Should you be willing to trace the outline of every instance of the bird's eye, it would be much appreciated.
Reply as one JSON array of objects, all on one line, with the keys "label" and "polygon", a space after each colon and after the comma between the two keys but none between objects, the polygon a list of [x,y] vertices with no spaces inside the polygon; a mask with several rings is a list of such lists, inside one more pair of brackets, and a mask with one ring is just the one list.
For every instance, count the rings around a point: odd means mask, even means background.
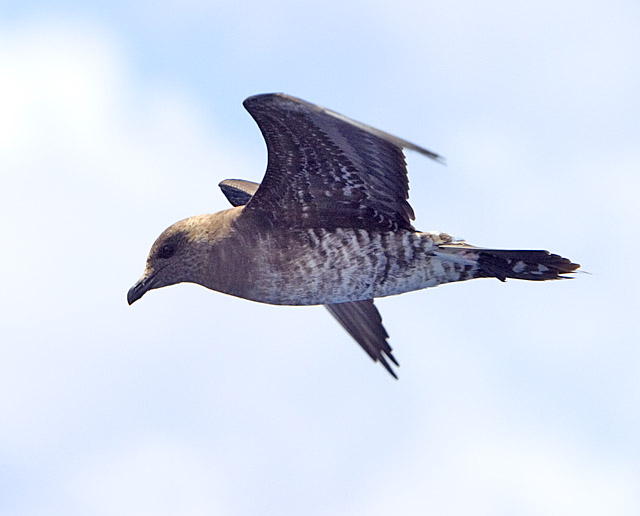
[{"label": "bird's eye", "polygon": [[172,257],[175,252],[175,246],[171,244],[163,244],[159,249],[157,255],[159,258],[166,259]]}]

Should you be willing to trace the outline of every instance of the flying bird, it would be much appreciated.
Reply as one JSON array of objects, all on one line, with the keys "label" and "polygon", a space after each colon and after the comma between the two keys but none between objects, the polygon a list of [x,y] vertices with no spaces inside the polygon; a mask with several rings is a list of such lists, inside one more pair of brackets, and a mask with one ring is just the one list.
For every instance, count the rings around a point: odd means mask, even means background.
[{"label": "flying bird", "polygon": [[285,94],[265,94],[248,97],[243,104],[259,126],[268,147],[268,164],[262,184],[235,179],[222,181],[219,186],[234,207],[220,212],[187,218],[168,227],[152,245],[143,275],[127,293],[129,305],[141,298],[147,291],[183,282],[196,283],[216,291],[259,302],[280,305],[324,305],[374,361],[379,361],[393,377],[398,378],[390,362],[398,367],[373,298],[395,295],[448,283],[477,278],[518,279],[539,281],[567,278],[580,264],[544,250],[505,250],[476,247],[445,233],[417,231],[413,226],[414,212],[408,202],[408,180],[404,149],[413,150],[437,161],[444,161],[438,154],[332,111]]}]

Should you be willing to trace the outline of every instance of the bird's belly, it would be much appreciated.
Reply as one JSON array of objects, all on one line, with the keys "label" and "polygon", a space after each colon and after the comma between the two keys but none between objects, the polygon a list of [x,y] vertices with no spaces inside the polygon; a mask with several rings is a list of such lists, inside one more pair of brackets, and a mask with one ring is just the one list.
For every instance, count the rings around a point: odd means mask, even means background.
[{"label": "bird's belly", "polygon": [[240,297],[273,304],[290,305],[308,305],[338,303],[392,295],[433,286],[452,280],[447,278],[447,267],[442,267],[434,252],[437,246],[429,234],[409,231],[377,232],[358,229],[311,229],[292,231],[277,235],[263,235],[255,242],[257,259],[253,264],[250,281],[246,284]]}]

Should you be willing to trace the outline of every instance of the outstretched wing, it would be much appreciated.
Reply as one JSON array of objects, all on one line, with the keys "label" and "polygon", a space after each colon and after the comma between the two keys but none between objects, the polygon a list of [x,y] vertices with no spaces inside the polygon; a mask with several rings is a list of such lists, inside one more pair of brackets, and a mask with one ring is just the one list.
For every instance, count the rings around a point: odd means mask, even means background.
[{"label": "outstretched wing", "polygon": [[[344,328],[374,361],[379,361],[392,376],[397,379],[397,376],[387,361],[387,357],[395,365],[400,366],[392,354],[392,350],[387,340],[389,336],[382,324],[382,319],[372,299],[360,301],[325,305],[327,309]],[[253,194],[259,189],[260,184],[248,181],[235,179],[223,180],[219,185],[224,194],[233,206],[247,205]]]},{"label": "outstretched wing", "polygon": [[397,379],[397,376],[387,361],[387,357],[395,366],[399,365],[392,353],[392,349],[387,340],[389,336],[382,324],[382,318],[374,303],[373,299],[359,301],[325,305],[327,309],[340,323],[344,328],[374,361],[379,361],[392,376]]},{"label": "outstretched wing", "polygon": [[428,150],[324,108],[284,94],[265,94],[250,97],[244,101],[244,106],[256,121],[265,139],[268,151],[268,163],[266,173],[259,189],[244,210],[243,217],[250,217],[252,221],[273,226],[304,228],[317,227],[328,229],[339,227],[353,227],[367,229],[392,230],[400,228],[413,229],[410,221],[415,217],[408,200],[408,181],[403,148],[412,149],[436,160],[443,160],[440,156]]}]

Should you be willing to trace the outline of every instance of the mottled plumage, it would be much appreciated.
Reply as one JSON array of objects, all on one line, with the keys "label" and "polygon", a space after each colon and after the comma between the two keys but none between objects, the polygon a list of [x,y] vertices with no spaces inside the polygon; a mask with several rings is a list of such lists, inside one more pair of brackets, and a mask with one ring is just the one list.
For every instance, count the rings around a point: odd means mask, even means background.
[{"label": "mottled plumage", "polygon": [[[392,350],[387,340],[389,336],[382,324],[382,319],[372,299],[329,304],[325,305],[328,310],[345,329],[368,354],[375,361],[380,361],[390,374],[397,378],[395,373],[387,361],[388,357],[396,366],[400,365],[392,355]],[[229,201],[234,206],[246,205],[261,185],[253,182],[234,179],[229,179],[221,182],[219,186]]]},{"label": "mottled plumage", "polygon": [[580,267],[566,258],[543,251],[496,250],[477,248],[442,233],[418,233],[411,224],[414,214],[408,202],[408,181],[403,149],[409,148],[439,161],[437,154],[313,104],[280,93],[249,97],[244,104],[261,129],[268,147],[268,167],[261,185],[240,180],[224,180],[220,186],[234,208],[214,214],[197,216],[178,222],[163,232],[151,248],[144,275],[127,294],[130,305],[151,289],[182,282],[194,282],[211,289],[260,302],[287,305],[324,304],[367,353],[395,375],[386,359],[397,365],[373,299],[452,282],[484,277],[536,280],[558,279]]}]

